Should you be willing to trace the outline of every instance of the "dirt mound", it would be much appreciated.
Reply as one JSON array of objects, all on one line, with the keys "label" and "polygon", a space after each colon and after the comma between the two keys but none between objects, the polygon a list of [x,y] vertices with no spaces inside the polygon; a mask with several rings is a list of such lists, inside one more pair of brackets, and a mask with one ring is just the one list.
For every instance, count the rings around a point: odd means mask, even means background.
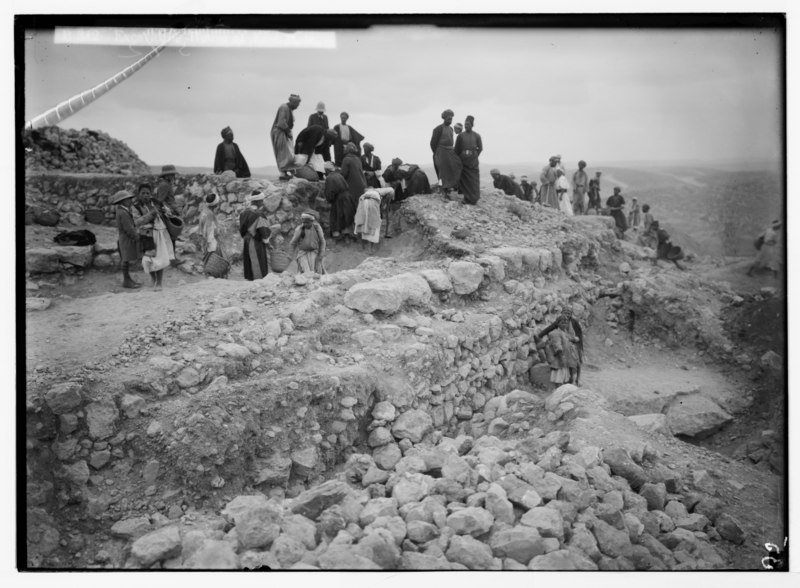
[{"label": "dirt mound", "polygon": [[26,152],[25,169],[30,172],[54,172],[116,174],[124,175],[149,174],[150,170],[146,163],[140,159],[136,153],[123,142],[110,136],[104,132],[86,129],[62,129],[56,126],[52,126],[26,131],[23,140]]}]

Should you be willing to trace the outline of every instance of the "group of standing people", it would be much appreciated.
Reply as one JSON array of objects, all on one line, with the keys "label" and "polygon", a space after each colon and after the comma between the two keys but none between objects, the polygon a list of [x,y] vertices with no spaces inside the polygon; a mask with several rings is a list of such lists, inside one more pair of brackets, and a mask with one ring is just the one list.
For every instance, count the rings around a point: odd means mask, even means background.
[{"label": "group of standing people", "polygon": [[446,109],[441,116],[444,122],[433,129],[430,144],[433,155],[434,169],[446,198],[450,199],[453,191],[461,192],[465,204],[476,205],[480,197],[479,156],[483,150],[482,137],[473,130],[474,124],[474,115],[467,116],[463,124],[452,125],[454,113],[451,109]]},{"label": "group of standing people", "polygon": [[135,195],[126,190],[120,190],[110,199],[110,204],[116,205],[115,214],[118,233],[118,245],[123,276],[122,287],[128,289],[139,289],[142,284],[135,280],[130,273],[132,265],[141,260],[144,271],[150,275],[153,288],[157,291],[162,289],[163,272],[175,259],[175,242],[182,223],[175,208],[173,181],[177,173],[174,165],[164,165],[154,194],[150,184],[140,184]]}]

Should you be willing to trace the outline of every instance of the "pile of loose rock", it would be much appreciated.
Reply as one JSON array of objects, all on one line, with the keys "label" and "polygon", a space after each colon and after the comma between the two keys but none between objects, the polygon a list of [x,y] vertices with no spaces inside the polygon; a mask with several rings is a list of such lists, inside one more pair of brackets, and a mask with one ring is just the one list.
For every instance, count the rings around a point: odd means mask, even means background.
[{"label": "pile of loose rock", "polygon": [[143,161],[123,142],[103,132],[86,129],[77,130],[71,129],[62,129],[56,126],[51,126],[25,132],[23,139],[26,149],[25,166],[27,171],[56,171],[76,173],[90,173],[130,175],[151,173],[148,165]]},{"label": "pile of loose rock", "polygon": [[[531,428],[521,440],[484,436],[441,437],[425,413],[411,410],[398,415],[391,404],[381,402],[374,407],[370,445],[380,445],[373,454],[353,454],[338,477],[288,499],[280,488],[266,494],[239,495],[228,503],[218,517],[202,517],[190,511],[175,521],[161,515],[136,517],[115,523],[110,534],[131,541],[126,567],[175,568],[368,569],[449,570],[681,570],[722,568],[728,565],[714,544],[724,540],[739,544],[745,539],[737,520],[721,511],[721,502],[703,491],[700,479],[694,491],[684,490],[678,475],[663,475],[663,468],[651,468],[657,459],[653,454],[587,446],[578,448],[567,431]],[[502,415],[523,410],[522,404],[541,405],[527,393],[517,389],[503,398]],[[567,401],[580,402],[569,386],[555,392],[548,406],[558,413]],[[403,453],[388,462],[378,454],[386,439],[396,443]]]}]

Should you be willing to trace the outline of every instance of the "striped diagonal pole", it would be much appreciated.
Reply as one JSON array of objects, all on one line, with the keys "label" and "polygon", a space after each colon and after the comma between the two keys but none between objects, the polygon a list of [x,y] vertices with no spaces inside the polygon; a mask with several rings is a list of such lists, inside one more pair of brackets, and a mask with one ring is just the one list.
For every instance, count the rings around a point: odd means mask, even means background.
[{"label": "striped diagonal pole", "polygon": [[44,126],[55,125],[84,108],[118,85],[160,54],[182,31],[178,31],[170,40],[148,52],[145,56],[125,68],[112,77],[93,87],[74,96],[26,122],[25,131]]}]

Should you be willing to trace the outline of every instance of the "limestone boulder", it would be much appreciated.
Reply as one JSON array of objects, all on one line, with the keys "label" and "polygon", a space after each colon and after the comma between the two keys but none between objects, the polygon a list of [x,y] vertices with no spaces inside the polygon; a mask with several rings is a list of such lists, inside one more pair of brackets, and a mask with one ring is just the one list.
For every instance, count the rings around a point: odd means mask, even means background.
[{"label": "limestone boulder", "polygon": [[430,287],[433,292],[447,292],[452,291],[453,287],[451,280],[447,273],[440,269],[426,269],[419,272],[422,277],[427,281]]},{"label": "limestone boulder", "polygon": [[702,438],[715,432],[734,418],[712,400],[699,394],[677,397],[667,411],[666,416],[669,427],[674,435],[680,435],[689,437]]},{"label": "limestone boulder", "polygon": [[389,314],[397,312],[404,304],[417,305],[425,305],[430,301],[432,294],[431,288],[423,277],[414,273],[406,273],[389,278],[374,280],[353,285],[345,294],[344,302],[347,307],[365,313],[371,313],[377,311]]},{"label": "limestone boulder", "polygon": [[450,264],[448,268],[448,273],[453,285],[453,290],[456,294],[463,295],[470,294],[478,289],[484,277],[484,270],[478,263],[463,261],[457,261]]},{"label": "limestone boulder", "polygon": [[399,439],[408,439],[413,443],[419,443],[426,434],[431,431],[433,427],[433,421],[429,414],[419,409],[412,409],[403,413],[397,418],[392,427],[392,432],[395,437]]}]

